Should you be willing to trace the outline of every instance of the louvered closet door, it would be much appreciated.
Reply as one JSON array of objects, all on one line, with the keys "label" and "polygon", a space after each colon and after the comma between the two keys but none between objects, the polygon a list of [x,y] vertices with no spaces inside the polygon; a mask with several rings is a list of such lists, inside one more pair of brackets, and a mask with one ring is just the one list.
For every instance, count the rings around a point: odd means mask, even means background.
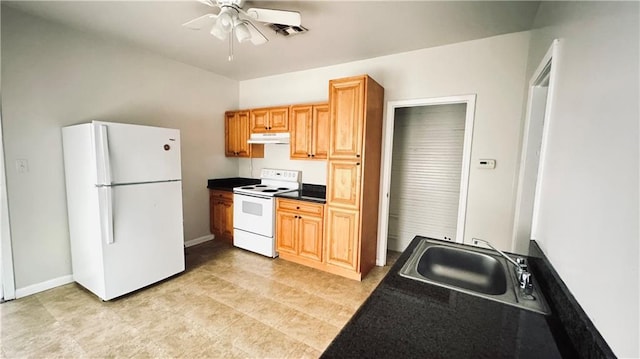
[{"label": "louvered closet door", "polygon": [[416,234],[440,239],[449,238],[455,242],[461,175],[466,108],[465,104],[437,105],[397,109],[395,115],[389,217],[389,249],[404,250]]}]

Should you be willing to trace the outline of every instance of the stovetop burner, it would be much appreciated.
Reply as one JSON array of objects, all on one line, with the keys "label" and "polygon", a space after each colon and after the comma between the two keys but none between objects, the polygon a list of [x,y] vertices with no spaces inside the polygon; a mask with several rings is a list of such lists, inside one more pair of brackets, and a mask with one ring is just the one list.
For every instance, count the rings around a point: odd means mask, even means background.
[{"label": "stovetop burner", "polygon": [[281,191],[278,189],[265,189],[260,192],[272,193],[275,193]]}]

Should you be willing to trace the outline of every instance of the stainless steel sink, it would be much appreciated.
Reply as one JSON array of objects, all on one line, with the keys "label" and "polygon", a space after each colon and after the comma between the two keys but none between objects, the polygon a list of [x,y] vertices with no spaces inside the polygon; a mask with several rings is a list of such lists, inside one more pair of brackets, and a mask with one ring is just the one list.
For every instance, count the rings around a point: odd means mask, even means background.
[{"label": "stainless steel sink", "polygon": [[502,256],[491,250],[423,238],[400,271],[401,276],[473,295],[544,314],[550,313],[544,298],[538,289],[537,283],[533,280],[533,288],[526,291],[520,288],[516,275],[513,269]]},{"label": "stainless steel sink", "polygon": [[507,289],[507,280],[502,264],[495,258],[485,254],[443,246],[433,246],[426,249],[418,262],[416,270],[420,275],[430,280],[485,294],[494,295],[504,294]]}]

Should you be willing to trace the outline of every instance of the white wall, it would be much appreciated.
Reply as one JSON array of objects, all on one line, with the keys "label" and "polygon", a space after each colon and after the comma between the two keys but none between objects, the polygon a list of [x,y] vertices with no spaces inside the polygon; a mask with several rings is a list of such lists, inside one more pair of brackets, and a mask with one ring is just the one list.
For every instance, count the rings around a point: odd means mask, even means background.
[{"label": "white wall", "polygon": [[[511,249],[512,213],[518,156],[519,136],[529,38],[529,32],[522,32],[376,58],[327,67],[240,82],[240,107],[245,108],[303,102],[323,101],[328,99],[328,83],[330,79],[367,73],[385,88],[385,101],[449,96],[476,93],[477,97],[476,113],[471,160],[470,182],[465,241],[470,242],[471,237],[485,238],[503,249]],[[282,151],[277,153],[278,157],[269,159],[269,165],[296,166],[302,169],[305,182],[326,184],[326,167],[308,169],[307,161],[288,161],[288,152]],[[472,164],[480,158],[497,159],[496,170],[478,170]],[[240,162],[240,173],[248,173],[249,159]],[[253,160],[254,172],[261,164],[260,160]],[[313,176],[305,175],[308,170],[313,170]],[[267,151],[265,158],[271,154]]]},{"label": "white wall", "polygon": [[[224,129],[223,114],[225,110],[237,107],[238,82],[202,70],[81,32],[57,25],[3,6],[2,13],[2,116],[7,166],[7,183],[14,255],[16,287],[20,289],[71,274],[60,128],[66,125],[96,120],[154,125],[181,129],[182,143],[183,202],[185,241],[209,234],[208,201],[206,182],[208,178],[235,176],[238,170],[236,160],[224,158]],[[27,159],[29,166],[28,173],[18,174],[14,165],[16,159]]]},{"label": "white wall", "polygon": [[639,261],[639,149],[640,47],[640,4],[636,2],[542,2],[536,20],[536,29],[532,34],[527,78],[530,76],[554,38],[560,38],[560,52],[557,64],[558,78],[549,125],[548,155],[544,162],[544,175],[541,193],[539,224],[535,229],[536,239],[568,287],[614,351],[618,357],[640,357],[639,304]]}]

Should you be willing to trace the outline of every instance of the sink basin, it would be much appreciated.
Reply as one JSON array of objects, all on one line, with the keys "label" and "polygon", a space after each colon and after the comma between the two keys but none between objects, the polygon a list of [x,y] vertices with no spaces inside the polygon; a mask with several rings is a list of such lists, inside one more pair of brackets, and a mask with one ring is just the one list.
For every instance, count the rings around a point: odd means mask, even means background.
[{"label": "sink basin", "polygon": [[507,280],[503,266],[497,259],[486,254],[442,246],[434,246],[426,249],[418,261],[417,272],[424,277],[430,280],[474,291],[485,294],[496,295],[505,293],[507,289]]},{"label": "sink basin", "polygon": [[491,250],[426,238],[422,237],[420,242],[416,247],[400,271],[400,275],[407,278],[439,286],[543,314],[549,314],[550,312],[543,296],[539,291],[537,281],[533,280],[534,285],[533,294],[526,294],[519,286],[513,266],[497,253]]}]

